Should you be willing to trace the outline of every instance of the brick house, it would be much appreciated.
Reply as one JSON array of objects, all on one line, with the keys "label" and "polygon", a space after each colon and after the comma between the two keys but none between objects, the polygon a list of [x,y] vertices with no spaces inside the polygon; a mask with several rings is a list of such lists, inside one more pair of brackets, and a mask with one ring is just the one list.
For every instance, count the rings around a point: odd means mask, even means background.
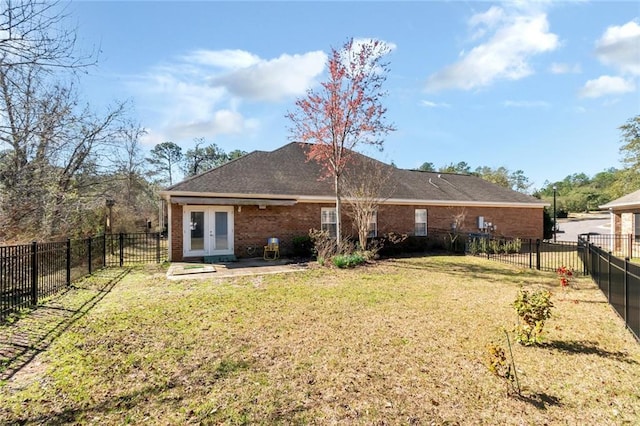
[{"label": "brick house", "polygon": [[[308,235],[310,228],[335,230],[336,214],[332,179],[320,179],[323,170],[317,163],[306,159],[307,145],[293,142],[271,152],[255,151],[242,157],[171,186],[160,193],[168,205],[169,241],[169,257],[171,261],[194,260],[223,260],[227,258],[261,256],[263,247],[269,237],[278,237],[281,242],[281,250],[285,255],[292,247],[293,237]],[[459,230],[463,232],[476,232],[490,224],[496,234],[524,238],[543,238],[543,209],[547,204],[530,196],[487,182],[476,176],[399,169],[357,153],[353,153],[354,164],[375,163],[388,174],[387,187],[391,191],[380,206],[370,227],[372,235],[381,235],[390,232],[424,236],[435,230],[450,230],[455,216],[464,213],[464,219]],[[357,235],[347,215],[343,211],[342,230],[344,235]]]},{"label": "brick house", "polygon": [[633,235],[636,240],[640,239],[640,190],[638,190],[602,205],[598,208],[610,211],[610,216],[611,224],[610,228],[612,234],[621,235]]}]

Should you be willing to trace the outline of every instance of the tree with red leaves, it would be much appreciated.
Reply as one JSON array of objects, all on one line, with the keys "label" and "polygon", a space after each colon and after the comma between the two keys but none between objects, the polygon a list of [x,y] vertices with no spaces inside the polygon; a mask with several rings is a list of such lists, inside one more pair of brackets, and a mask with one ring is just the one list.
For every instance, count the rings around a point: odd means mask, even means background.
[{"label": "tree with red leaves", "polygon": [[391,46],[379,40],[359,40],[349,39],[340,50],[332,48],[328,63],[328,79],[321,83],[321,88],[308,90],[306,96],[295,101],[296,110],[287,114],[293,125],[290,130],[293,141],[312,143],[307,155],[307,160],[314,160],[321,164],[325,173],[321,178],[333,177],[336,201],[337,231],[336,239],[339,245],[341,241],[341,194],[340,187],[341,177],[354,149],[359,145],[370,145],[382,149],[383,141],[382,137],[396,128],[392,125],[386,123],[386,109],[381,103],[386,94],[382,87],[390,67],[383,59],[391,50]]}]

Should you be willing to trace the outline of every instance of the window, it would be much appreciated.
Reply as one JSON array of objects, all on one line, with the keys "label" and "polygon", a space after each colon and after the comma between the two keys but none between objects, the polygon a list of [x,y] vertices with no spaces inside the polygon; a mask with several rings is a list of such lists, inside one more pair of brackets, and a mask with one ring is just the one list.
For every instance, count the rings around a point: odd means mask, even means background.
[{"label": "window", "polygon": [[330,237],[336,238],[337,234],[337,217],[335,208],[321,208],[321,229],[324,231],[328,231]]},{"label": "window", "polygon": [[415,236],[427,236],[427,209],[415,209]]},{"label": "window", "polygon": [[372,214],[368,223],[368,232],[367,236],[368,238],[372,238],[377,237],[377,213],[375,210]]}]

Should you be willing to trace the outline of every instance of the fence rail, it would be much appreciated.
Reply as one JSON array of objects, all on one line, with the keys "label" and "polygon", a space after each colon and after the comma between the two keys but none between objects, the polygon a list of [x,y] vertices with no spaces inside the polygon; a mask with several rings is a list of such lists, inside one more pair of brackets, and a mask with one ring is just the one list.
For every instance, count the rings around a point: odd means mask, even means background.
[{"label": "fence rail", "polygon": [[632,234],[582,234],[581,237],[587,241],[609,252],[622,259],[627,258],[631,259],[640,257],[640,240],[636,240],[636,236]]},{"label": "fence rail", "polygon": [[39,301],[67,287],[74,281],[105,267],[155,262],[159,263],[167,259],[167,241],[158,233],[140,233],[138,234],[115,234],[101,235],[84,239],[39,243],[34,241],[30,244],[7,246],[0,246],[0,322],[5,320],[12,314],[29,307],[37,305]]},{"label": "fence rail", "polygon": [[607,298],[609,303],[625,322],[636,338],[640,341],[640,266],[630,262],[628,257],[623,259],[613,255],[588,238],[594,236],[580,235],[577,242],[581,248],[579,252],[584,261],[585,267],[592,278]]},{"label": "fence rail", "polygon": [[554,271],[563,266],[572,269],[577,275],[586,273],[582,260],[578,254],[578,246],[577,242],[562,241],[558,242],[549,242],[537,239],[497,238],[484,235],[478,235],[470,234],[467,240],[465,251],[469,255],[484,257],[494,260],[527,268],[548,271]]}]

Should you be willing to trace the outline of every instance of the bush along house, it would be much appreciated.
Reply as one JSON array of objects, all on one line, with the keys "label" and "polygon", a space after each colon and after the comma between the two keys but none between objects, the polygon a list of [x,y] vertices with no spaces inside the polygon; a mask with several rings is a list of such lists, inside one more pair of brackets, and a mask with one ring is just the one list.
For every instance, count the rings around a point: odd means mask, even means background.
[{"label": "bush along house", "polygon": [[[268,238],[278,238],[282,255],[291,253],[293,239],[308,235],[310,229],[325,229],[334,234],[336,223],[335,197],[332,178],[322,179],[325,171],[317,162],[307,160],[306,152],[310,145],[293,142],[271,152],[256,151],[171,186],[160,192],[168,207],[169,260],[174,261],[229,261],[237,258],[260,256]],[[376,236],[392,232],[426,238],[430,233],[455,228],[457,232],[481,232],[491,230],[494,234],[522,238],[543,238],[543,209],[547,204],[528,195],[490,183],[476,176],[399,169],[352,151],[348,168],[351,175],[366,179],[371,166],[385,174],[384,193],[370,227],[370,236]],[[357,235],[344,205],[341,217],[343,235]]]}]

